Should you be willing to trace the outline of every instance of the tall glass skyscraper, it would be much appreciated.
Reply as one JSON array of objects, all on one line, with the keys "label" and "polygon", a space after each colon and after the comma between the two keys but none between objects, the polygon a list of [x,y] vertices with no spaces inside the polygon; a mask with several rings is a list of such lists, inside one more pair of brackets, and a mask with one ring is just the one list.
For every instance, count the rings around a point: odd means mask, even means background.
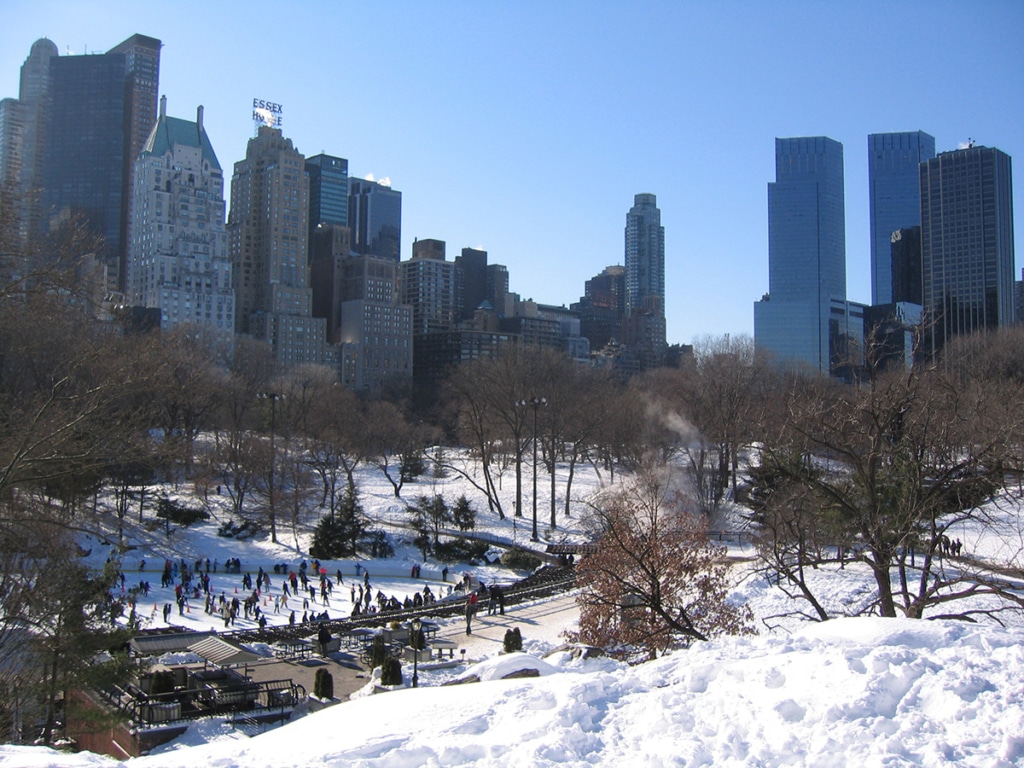
[{"label": "tall glass skyscraper", "polygon": [[665,237],[664,228],[661,224],[661,215],[654,194],[643,193],[634,195],[634,204],[627,214],[625,233],[625,296],[627,313],[637,312],[650,297],[657,297],[663,312],[665,293]]},{"label": "tall glass skyscraper", "polygon": [[349,183],[348,222],[352,230],[353,248],[357,253],[392,259],[396,262],[400,260],[401,214],[401,192],[374,181],[352,179]]},{"label": "tall glass skyscraper", "polygon": [[920,165],[922,231],[923,295],[926,324],[934,322],[930,352],[935,353],[954,335],[1011,324],[1014,320],[1014,245],[1011,160],[1007,154],[995,148],[972,146],[942,153]]},{"label": "tall glass skyscraper", "polygon": [[634,204],[627,214],[625,233],[625,297],[626,313],[623,330],[624,341],[636,354],[640,371],[662,366],[667,345],[665,314],[665,233],[655,195],[646,192],[634,195]]},{"label": "tall glass skyscraper", "polygon": [[841,143],[826,137],[777,139],[775,143],[776,181],[768,184],[769,266],[769,293],[755,305],[755,342],[759,348],[771,351],[781,360],[803,362],[822,372],[829,372],[850,314],[846,305],[845,224],[843,152]]},{"label": "tall glass skyscraper", "polygon": [[320,154],[306,159],[306,170],[309,177],[310,188],[309,207],[309,244],[314,243],[314,234],[318,226],[348,226],[348,201],[349,187],[347,159]]},{"label": "tall glass skyscraper", "polygon": [[135,161],[141,152],[156,121],[160,40],[135,34],[103,55],[55,56],[50,59],[48,101],[45,131],[45,156],[42,179],[44,215],[59,216],[78,213],[104,238],[103,257],[117,279],[118,290],[124,290]]},{"label": "tall glass skyscraper", "polygon": [[920,226],[920,199],[919,164],[935,157],[935,138],[921,131],[910,132],[871,134],[868,138],[870,217],[871,242],[870,246],[872,299],[872,305],[893,303],[892,281],[893,277],[891,247],[893,231]]}]

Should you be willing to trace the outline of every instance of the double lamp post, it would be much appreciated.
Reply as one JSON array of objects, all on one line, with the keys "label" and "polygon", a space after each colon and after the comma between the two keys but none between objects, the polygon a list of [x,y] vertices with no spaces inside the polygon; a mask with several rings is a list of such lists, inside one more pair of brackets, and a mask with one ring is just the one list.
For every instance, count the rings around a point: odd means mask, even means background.
[{"label": "double lamp post", "polygon": [[520,407],[532,406],[533,410],[533,464],[532,491],[533,495],[532,510],[532,532],[531,541],[539,542],[537,510],[537,443],[538,421],[538,408],[547,405],[547,398],[543,396],[531,396],[530,398],[517,401],[516,405]]}]

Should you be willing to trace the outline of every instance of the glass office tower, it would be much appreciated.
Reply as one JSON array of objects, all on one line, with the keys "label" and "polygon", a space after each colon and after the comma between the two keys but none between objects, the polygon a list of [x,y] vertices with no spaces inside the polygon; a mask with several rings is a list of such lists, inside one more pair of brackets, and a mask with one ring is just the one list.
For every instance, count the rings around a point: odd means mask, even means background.
[{"label": "glass office tower", "polygon": [[1011,159],[1006,153],[994,148],[971,146],[943,153],[920,165],[920,175],[924,318],[926,323],[934,323],[930,351],[935,354],[953,335],[1012,324],[1014,320],[1014,246]]},{"label": "glass office tower", "polygon": [[101,256],[116,277],[117,289],[124,291],[135,161],[141,152],[156,121],[160,41],[143,35],[135,35],[102,55],[55,56],[50,59],[49,92],[45,132],[45,157],[43,165],[43,211],[51,217],[80,215],[104,240]]},{"label": "glass office tower", "polygon": [[321,225],[336,226],[348,226],[348,201],[349,187],[347,159],[320,154],[306,159],[306,170],[309,176],[309,244],[313,243],[315,230]]},{"label": "glass office tower", "polygon": [[348,220],[352,232],[353,248],[357,253],[392,259],[397,262],[400,258],[401,216],[401,192],[374,181],[351,179],[349,183]]},{"label": "glass office tower", "polygon": [[891,245],[894,231],[920,226],[920,199],[919,164],[935,156],[935,138],[921,131],[910,132],[871,134],[868,138],[870,224],[871,237],[870,246],[872,305],[893,303]]},{"label": "glass office tower", "polygon": [[776,181],[768,184],[769,230],[769,293],[755,305],[755,343],[760,348],[773,352],[779,360],[802,362],[822,372],[830,372],[838,334],[846,334],[842,326],[849,314],[846,306],[844,177],[842,144],[827,137],[775,139]]}]

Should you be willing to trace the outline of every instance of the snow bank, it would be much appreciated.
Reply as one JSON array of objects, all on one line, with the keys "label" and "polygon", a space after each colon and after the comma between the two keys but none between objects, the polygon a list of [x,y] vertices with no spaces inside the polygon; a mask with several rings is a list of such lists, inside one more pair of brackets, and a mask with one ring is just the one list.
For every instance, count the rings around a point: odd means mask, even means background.
[{"label": "snow bank", "polygon": [[[548,766],[716,765],[939,766],[955,764],[1004,768],[1024,762],[1024,630],[991,628],[960,623],[858,618],[807,626],[789,636],[730,638],[702,644],[634,668],[599,659],[568,664],[569,654],[555,655],[549,664],[521,653],[495,657],[472,669],[483,678],[499,677],[526,664],[541,670],[542,677],[449,687],[400,690],[341,704],[249,740],[222,741],[130,761],[137,768],[207,765],[216,768],[283,768],[310,764],[384,768],[515,765]],[[2,747],[0,763],[23,766],[113,766],[116,762],[92,755],[57,755],[48,751]]]}]

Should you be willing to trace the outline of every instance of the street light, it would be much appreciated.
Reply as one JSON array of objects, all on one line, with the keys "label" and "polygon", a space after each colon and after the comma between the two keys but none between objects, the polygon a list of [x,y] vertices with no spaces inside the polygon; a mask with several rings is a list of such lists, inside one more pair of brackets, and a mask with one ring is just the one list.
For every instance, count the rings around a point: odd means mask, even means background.
[{"label": "street light", "polygon": [[517,405],[524,407],[528,405],[533,408],[533,476],[532,480],[533,490],[532,519],[532,534],[531,541],[535,542],[539,542],[537,514],[537,428],[538,411],[539,407],[546,406],[547,401],[546,397],[540,396],[532,396],[528,399],[517,401]]},{"label": "street light", "polygon": [[420,618],[416,617],[411,620],[412,639],[412,643],[414,654],[414,673],[412,683],[413,688],[418,687],[418,671],[419,643],[420,632],[422,625]]}]

